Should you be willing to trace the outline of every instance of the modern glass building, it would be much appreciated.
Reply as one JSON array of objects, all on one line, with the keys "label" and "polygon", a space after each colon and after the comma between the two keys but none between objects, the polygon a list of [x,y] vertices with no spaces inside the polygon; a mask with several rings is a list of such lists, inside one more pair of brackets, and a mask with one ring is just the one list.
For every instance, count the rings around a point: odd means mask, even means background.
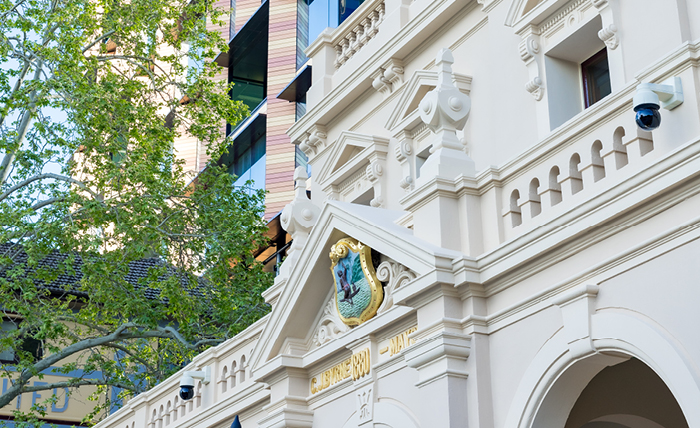
[{"label": "modern glass building", "polygon": [[311,83],[311,63],[303,51],[327,27],[338,27],[364,0],[266,0],[262,2],[255,0],[229,0],[217,3],[217,7],[228,8],[231,16],[229,28],[216,30],[229,37],[229,51],[219,55],[215,61],[225,69],[220,78],[234,84],[230,95],[235,100],[242,100],[251,111],[251,116],[240,123],[226,125],[226,132],[234,141],[229,153],[219,160],[238,178],[237,185],[253,180],[253,187],[267,190],[266,219],[273,219],[293,197],[293,172],[296,167],[307,163],[306,157],[289,139],[285,131],[306,113],[306,93]]}]

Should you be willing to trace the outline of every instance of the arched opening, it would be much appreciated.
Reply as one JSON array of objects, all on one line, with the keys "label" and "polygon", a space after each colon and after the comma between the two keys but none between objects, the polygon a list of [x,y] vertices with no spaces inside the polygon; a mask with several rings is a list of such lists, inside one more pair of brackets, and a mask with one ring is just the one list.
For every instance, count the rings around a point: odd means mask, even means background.
[{"label": "arched opening", "polygon": [[231,366],[230,379],[230,386],[232,390],[235,386],[236,388],[237,381],[236,377],[237,373],[236,374],[237,368],[237,363],[234,359]]},{"label": "arched opening", "polygon": [[571,157],[569,163],[569,177],[571,181],[571,194],[575,194],[582,190],[583,190],[583,184],[579,167],[580,162],[581,164],[581,159],[579,153],[574,153]]},{"label": "arched opening", "polygon": [[240,375],[240,382],[243,383],[246,379],[246,364],[245,366],[246,360],[245,356],[244,354],[241,358],[240,367],[240,371],[239,369]]},{"label": "arched opening", "polygon": [[[565,428],[575,406],[593,379],[606,368],[620,365],[619,371],[626,367],[621,365],[633,358],[646,365],[655,377],[657,383],[643,382],[644,388],[661,384],[671,392],[676,403],[686,423],[679,427],[700,427],[700,387],[691,361],[670,337],[661,333],[652,323],[629,315],[626,310],[599,309],[590,319],[592,331],[590,344],[597,352],[589,353],[582,347],[572,348],[563,328],[542,346],[524,373],[515,394],[503,426],[518,428],[535,428],[544,427]],[[588,422],[607,422],[621,424],[615,420],[594,420],[599,417],[582,418],[580,428]],[[634,378],[631,385],[624,390],[631,394],[640,394],[641,389],[636,386]],[[630,428],[659,428],[659,426],[638,423]],[[584,428],[604,428],[595,425]],[[637,418],[650,419],[643,416]]]},{"label": "arched opening", "polygon": [[221,386],[221,392],[223,393],[227,391],[228,374],[228,370],[226,366],[224,366],[222,372],[220,380]]},{"label": "arched opening", "polygon": [[167,402],[165,413],[164,416],[164,422],[165,426],[168,426],[170,423],[170,417],[172,406],[170,401]]},{"label": "arched opening", "polygon": [[632,358],[627,361],[603,369],[591,379],[579,396],[570,412],[564,428],[687,428],[688,424],[677,401],[661,378],[650,368],[638,359]]},{"label": "arched opening", "polygon": [[519,191],[516,189],[511,192],[509,204],[509,212],[511,215],[511,227],[515,227],[520,225],[522,223],[522,219],[520,211],[519,203],[520,195]]},{"label": "arched opening", "polygon": [[540,181],[536,178],[533,178],[529,185],[528,199],[530,203],[530,213],[531,217],[535,217],[541,213],[541,202],[539,194]]},{"label": "arched opening", "polygon": [[551,207],[561,202],[562,198],[561,187],[558,181],[559,179],[560,171],[559,167],[555,165],[551,168],[549,173],[548,188],[550,195],[550,201]]},{"label": "arched opening", "polygon": [[172,420],[174,422],[178,420],[178,410],[180,406],[179,401],[179,397],[177,396],[175,396],[173,401]]},{"label": "arched opening", "polygon": [[613,145],[615,160],[615,165],[618,170],[628,164],[628,157],[626,148],[622,141],[622,140],[625,135],[625,131],[623,127],[619,127],[614,131],[613,138]]},{"label": "arched opening", "polygon": [[604,166],[604,162],[602,158],[601,153],[603,147],[600,140],[596,140],[593,144],[591,148],[591,164],[593,169],[593,173],[594,183],[602,179],[606,176]]},{"label": "arched opening", "polygon": [[201,407],[202,401],[201,402],[202,392],[202,385],[201,381],[198,381],[196,386],[195,393],[194,401],[196,402],[196,406],[197,408]]}]

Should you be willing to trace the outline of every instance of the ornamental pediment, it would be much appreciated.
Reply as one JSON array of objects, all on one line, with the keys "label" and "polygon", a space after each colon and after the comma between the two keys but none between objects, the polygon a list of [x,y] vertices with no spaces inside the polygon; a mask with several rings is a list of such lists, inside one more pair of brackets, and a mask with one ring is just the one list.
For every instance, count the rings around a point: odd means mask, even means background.
[{"label": "ornamental pediment", "polygon": [[[414,72],[408,82],[404,85],[404,89],[395,108],[386,123],[385,128],[394,134],[399,131],[414,128],[419,124],[420,120],[418,112],[418,105],[425,95],[436,87],[438,83],[438,70],[419,70]],[[469,96],[472,77],[457,73],[453,73],[453,82],[458,89]]]},{"label": "ornamental pediment", "polygon": [[337,185],[344,179],[351,175],[358,170],[360,166],[365,165],[375,158],[385,156],[388,150],[389,139],[377,136],[348,131],[343,131],[332,146],[324,164],[316,176],[316,180],[322,187],[330,183]]},{"label": "ornamental pediment", "polygon": [[329,201],[324,207],[299,256],[290,270],[283,289],[270,315],[250,366],[258,367],[280,355],[294,355],[303,357],[321,347],[331,349],[344,348],[354,341],[365,338],[374,331],[386,327],[387,322],[410,313],[412,309],[399,305],[393,297],[395,292],[410,288],[413,283],[442,265],[450,265],[454,255],[414,237],[410,229],[397,226],[395,222],[406,213],[334,201]]},{"label": "ornamental pediment", "polygon": [[343,131],[330,149],[328,157],[316,177],[317,181],[329,199],[353,202],[360,196],[372,192],[370,204],[375,207],[383,207],[385,187],[384,173],[386,156],[389,145],[389,139],[382,137],[347,131]]},{"label": "ornamental pediment", "polygon": [[[505,25],[513,28],[516,34],[520,34],[533,32],[539,34],[551,30],[556,30],[576,23],[579,14],[588,9],[600,10],[608,6],[608,0],[513,0],[506,16]],[[573,19],[575,22],[567,22]]]}]

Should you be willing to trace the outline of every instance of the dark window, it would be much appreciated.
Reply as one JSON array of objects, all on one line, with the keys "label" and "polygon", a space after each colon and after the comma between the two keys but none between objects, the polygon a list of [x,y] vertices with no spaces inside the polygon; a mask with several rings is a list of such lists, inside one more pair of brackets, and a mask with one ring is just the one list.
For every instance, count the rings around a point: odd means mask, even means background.
[{"label": "dark window", "polygon": [[[308,11],[300,9],[303,14],[299,23],[302,28],[307,30],[304,40],[309,46],[326,27],[335,28],[344,22],[365,0],[305,0],[308,7]],[[297,66],[299,67],[305,61],[301,61]],[[309,22],[305,26],[304,18]]]},{"label": "dark window", "polygon": [[245,141],[240,144],[234,143],[233,149],[234,151],[234,160],[228,167],[228,172],[233,175],[240,177],[247,171],[260,159],[266,154],[266,140],[264,134],[254,141]]},{"label": "dark window", "polygon": [[[43,349],[41,341],[37,339],[24,337],[26,338],[20,338],[21,344],[18,349],[30,353],[36,361],[41,358],[43,354]],[[2,318],[2,326],[0,333],[8,332],[18,330],[20,322],[16,319]],[[7,363],[17,363],[18,359],[13,349],[0,349],[0,362]]]},{"label": "dark window", "polygon": [[[230,92],[230,97],[234,100],[239,100],[246,104],[251,113],[266,99],[267,85],[268,34],[269,20],[269,3],[265,0],[260,7],[235,35],[229,44],[228,82],[234,84]],[[227,124],[227,135],[236,129],[238,123]]]},{"label": "dark window", "polygon": [[343,22],[362,4],[364,0],[339,0],[339,24]]},{"label": "dark window", "polygon": [[611,89],[609,69],[607,54],[607,50],[604,48],[581,64],[583,81],[584,104],[586,109],[611,93]]},{"label": "dark window", "polygon": [[243,186],[247,180],[254,180],[253,189],[264,189],[265,185],[266,133],[266,114],[257,114],[243,122],[240,129],[235,133],[235,137],[232,145],[228,147],[228,152],[219,159],[219,165],[225,166],[230,174],[237,177],[236,186]]}]

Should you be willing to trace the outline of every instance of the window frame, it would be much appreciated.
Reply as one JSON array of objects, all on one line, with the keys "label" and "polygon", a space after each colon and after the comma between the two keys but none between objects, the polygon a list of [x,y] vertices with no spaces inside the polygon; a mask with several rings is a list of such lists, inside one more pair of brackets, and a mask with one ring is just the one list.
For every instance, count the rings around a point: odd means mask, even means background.
[{"label": "window frame", "polygon": [[[607,47],[605,47],[581,63],[580,67],[581,69],[583,96],[584,109],[586,109],[603,99],[612,92],[610,72],[609,62],[608,58]],[[605,62],[607,72],[608,84],[610,87],[610,92],[597,98],[595,84],[591,70],[595,66]]]},{"label": "window frame", "polygon": [[[44,354],[44,343],[40,340],[31,338],[29,339],[24,338],[20,347],[23,351],[32,353],[34,357],[37,361],[42,359]],[[3,316],[2,319],[3,323],[7,321],[11,322],[16,326],[15,330],[1,330],[4,331],[15,331],[21,328],[22,320],[21,318]],[[0,359],[0,363],[7,364],[17,364],[19,360],[15,351],[11,350],[14,354],[13,359]]]}]

